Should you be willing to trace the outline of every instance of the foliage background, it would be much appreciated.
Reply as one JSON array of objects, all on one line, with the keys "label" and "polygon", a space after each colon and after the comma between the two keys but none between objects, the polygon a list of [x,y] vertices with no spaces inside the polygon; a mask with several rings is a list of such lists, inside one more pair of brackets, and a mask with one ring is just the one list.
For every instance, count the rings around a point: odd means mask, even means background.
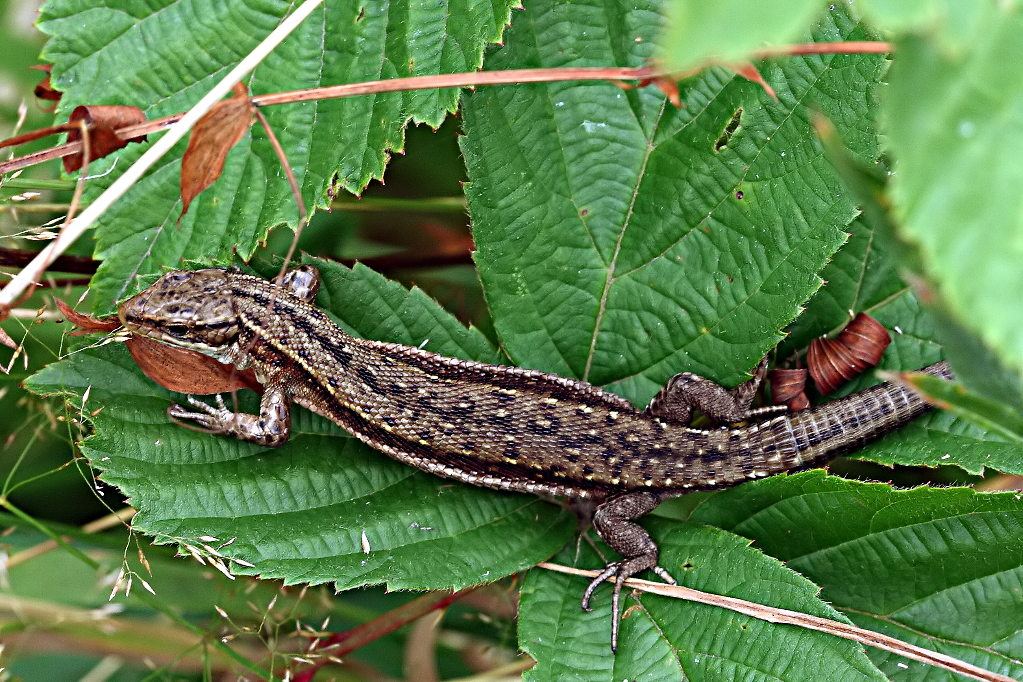
[{"label": "foliage background", "polygon": [[[425,286],[461,318],[483,330],[466,330],[423,296],[402,290],[363,269],[325,268],[329,286],[321,303],[352,331],[466,357],[497,358],[590,379],[641,403],[674,371],[691,368],[730,384],[781,338],[779,331],[826,280],[779,350],[781,359],[844,322],[850,309],[867,309],[898,332],[885,366],[912,369],[939,357],[936,341],[958,335],[964,378],[985,377],[981,391],[1018,405],[1018,376],[1000,369],[984,346],[941,309],[927,313],[891,267],[894,260],[930,277],[951,305],[1009,365],[1017,365],[1013,339],[988,304],[1014,285],[1011,180],[984,175],[985,183],[965,183],[993,138],[962,134],[974,130],[1011,137],[1013,88],[990,88],[1000,52],[1012,47],[1017,13],[987,13],[958,22],[928,5],[912,16],[867,4],[897,35],[911,72],[891,85],[890,147],[905,154],[893,187],[910,237],[929,231],[914,262],[891,243],[890,219],[865,195],[850,197],[811,133],[809,103],[830,116],[858,162],[873,165],[881,152],[874,128],[886,65],[879,57],[839,56],[771,61],[763,67],[781,100],[775,104],[756,86],[715,68],[686,83],[684,110],[671,110],[657,91],[570,84],[480,90],[463,98],[461,151],[466,159],[477,262],[493,323],[470,266],[391,271],[388,275]],[[456,586],[525,568],[560,547],[575,528],[567,516],[537,502],[446,485],[362,452],[323,420],[300,418],[301,438],[266,460],[251,448],[164,430],[162,412],[170,397],[143,381],[115,348],[74,355],[32,380],[37,393],[70,392],[75,407],[89,385],[97,434],[83,449],[144,511],[136,522],[159,538],[194,547],[201,533],[241,538],[228,551],[289,582],[385,580],[394,588]],[[673,572],[691,586],[860,622],[1019,677],[1020,509],[1016,498],[928,488],[905,492],[808,473],[681,500],[649,523]],[[578,610],[579,583],[534,570],[524,584],[518,643],[539,661],[532,679],[554,679],[581,669],[593,678],[820,679],[824,675],[878,679],[938,679],[939,674],[817,635],[736,619],[733,615],[648,597],[624,624],[627,645],[615,659],[606,648],[607,600],[588,616]],[[188,628],[239,635],[251,659],[287,648],[280,629],[332,615],[332,631],[392,607],[394,597],[372,590],[312,604],[287,598],[270,609],[271,582],[229,584],[209,568],[170,559],[163,548],[144,547],[155,568],[149,579],[121,529],[85,545],[90,562],[65,551],[11,569],[13,593],[54,617],[101,605],[123,558],[156,589],[156,599],[129,597],[120,637],[100,638],[106,651],[129,658],[187,647]],[[658,8],[534,3],[489,54],[486,68],[620,61],[635,66],[651,55]],[[219,216],[260,154],[255,133],[236,156],[237,172],[202,199],[216,226],[197,239],[188,224],[166,253],[128,269],[138,215],[174,221],[157,172],[129,210],[114,214],[98,234],[99,250],[110,257],[94,288],[94,308],[108,310],[113,293],[144,284],[129,278],[185,256],[206,258],[210,242],[230,247],[240,227]],[[1019,447],[946,413],[930,416],[863,454],[880,463],[960,465],[936,471],[853,470],[885,480],[970,482],[986,468],[1020,474]],[[465,243],[462,217],[398,213],[385,202],[381,219],[320,214],[303,246],[320,255],[363,256]],[[415,128],[405,143],[409,154],[389,165],[387,190],[413,196],[454,196],[463,175],[450,123],[437,134]],[[62,428],[14,441],[8,507],[56,523],[72,521],[44,500],[72,498],[39,488],[55,484],[55,473],[32,482],[35,451],[80,434]],[[370,140],[364,169],[340,184],[359,187],[373,175],[405,114],[436,123],[448,102],[414,97],[389,110],[385,141]],[[738,52],[766,37],[796,39],[822,7],[762,4],[766,17],[784,17],[784,25],[751,21],[752,30],[727,33]],[[32,637],[22,636],[14,672],[27,678],[50,666],[113,666],[125,680],[144,674],[115,660],[32,654]],[[411,497],[410,512],[484,531],[490,545],[446,522],[441,541],[408,545],[416,552],[403,559],[399,517]],[[40,617],[6,622],[4,633],[59,632],[64,652],[96,646],[95,632],[84,626],[57,628]],[[718,37],[736,9],[723,6],[724,16],[673,16],[670,45],[697,45],[686,32]],[[947,262],[990,221],[1004,227],[989,249],[969,250],[991,268],[972,266],[970,287]],[[870,30],[832,7],[815,31],[817,39],[870,37]],[[280,193],[266,192],[257,224],[245,226],[245,254],[284,211]],[[396,676],[401,638],[382,641],[362,659]],[[315,455],[329,447],[366,462],[354,473],[323,466]],[[964,213],[989,186],[1007,193],[994,216]],[[352,525],[330,530],[343,500],[377,502],[383,514],[341,513]],[[65,70],[88,51],[64,37],[49,49]],[[352,576],[361,556],[359,528],[371,531],[376,567]],[[934,146],[918,132],[951,130],[973,144]],[[14,552],[41,538],[24,520],[7,540]],[[484,638],[513,649],[507,620],[483,628]],[[291,548],[272,543],[280,514],[291,514]],[[955,73],[970,95],[951,99],[940,73]],[[198,661],[221,666],[221,652],[200,644],[189,651]],[[570,545],[559,561],[594,566],[598,560]],[[186,617],[149,632],[152,608]],[[69,466],[66,483],[82,494],[94,481]],[[165,458],[151,447],[152,433],[186,456]],[[58,1],[50,6],[51,30],[75,10]],[[1009,153],[979,163],[985,171],[1014,167]],[[441,655],[445,675],[468,673],[466,663]],[[53,336],[32,360],[55,358],[61,341]],[[953,149],[937,166],[915,150]],[[530,541],[497,555],[493,538]],[[25,420],[49,427],[39,407],[27,405]],[[485,618],[447,627],[478,635]],[[875,179],[863,170],[844,170],[847,184]],[[990,49],[965,50],[977,35],[991,35]],[[135,91],[100,78],[95,82],[127,98]],[[1004,288],[977,287],[981,273],[998,278]],[[185,82],[174,96],[187,101],[195,82]],[[226,623],[209,610],[214,602],[233,617]],[[952,178],[929,178],[934,169],[956,169]],[[415,26],[416,18],[398,17],[390,28]],[[898,95],[910,83],[932,89]],[[193,596],[197,575],[210,589]],[[55,598],[43,584],[69,587]]]}]

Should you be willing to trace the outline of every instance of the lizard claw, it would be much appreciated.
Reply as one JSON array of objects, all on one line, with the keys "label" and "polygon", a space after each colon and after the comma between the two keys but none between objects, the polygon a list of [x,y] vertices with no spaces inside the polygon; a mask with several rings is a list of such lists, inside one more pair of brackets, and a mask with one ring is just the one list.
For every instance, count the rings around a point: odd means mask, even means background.
[{"label": "lizard claw", "polygon": [[226,406],[220,394],[216,394],[215,399],[217,403],[217,407],[210,406],[191,395],[186,396],[188,403],[193,407],[202,411],[200,412],[191,410],[175,402],[168,407],[167,414],[173,419],[193,421],[206,428],[213,429],[220,427],[233,416]]},{"label": "lizard claw", "polygon": [[590,602],[593,594],[598,586],[603,582],[614,576],[614,583],[612,595],[612,622],[611,645],[612,653],[616,652],[620,625],[620,595],[626,579],[639,572],[648,568],[670,585],[678,584],[667,571],[658,565],[650,566],[643,565],[645,561],[635,562],[637,558],[645,559],[645,557],[636,557],[629,559],[608,563],[603,571],[594,578],[587,587],[584,593],[581,604],[584,611],[591,612]]}]

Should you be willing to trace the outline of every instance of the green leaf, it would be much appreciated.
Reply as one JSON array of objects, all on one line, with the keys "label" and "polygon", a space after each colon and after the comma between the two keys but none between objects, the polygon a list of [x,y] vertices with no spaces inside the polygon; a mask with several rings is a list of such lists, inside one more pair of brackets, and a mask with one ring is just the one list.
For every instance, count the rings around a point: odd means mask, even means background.
[{"label": "green leaf", "polygon": [[989,6],[984,3],[962,2],[955,0],[860,0],[859,4],[876,27],[887,32],[912,32],[930,35],[943,50],[952,53],[968,49],[974,41],[986,39],[983,33],[985,18]]},{"label": "green leaf", "polygon": [[[827,283],[810,299],[803,314],[788,328],[789,336],[778,348],[777,357],[785,358],[804,351],[812,338],[839,331],[850,320],[853,312],[866,311],[890,331],[892,340],[881,361],[881,369],[921,368],[942,359],[942,348],[935,342],[942,328],[921,306],[915,294],[898,278],[888,240],[871,229],[867,220],[859,219],[852,223],[850,240],[821,273]],[[923,465],[934,466],[954,464],[973,474],[982,474],[986,467],[1009,473],[1023,473],[1023,457],[1012,439],[984,429],[968,419],[944,411],[934,411],[851,456],[884,464]],[[849,394],[877,383],[874,372],[867,372],[839,390],[838,395]],[[963,355],[965,335],[956,336],[956,357]],[[992,383],[997,375],[989,369],[977,375]],[[979,354],[975,351],[970,358],[977,363]],[[948,320],[938,320],[947,328]]]},{"label": "green leaf", "polygon": [[401,284],[389,280],[359,263],[351,270],[330,261],[307,257],[302,262],[318,267],[322,278],[317,304],[327,310],[338,324],[349,333],[363,338],[412,345],[446,356],[499,364],[503,364],[504,356],[474,327],[466,328],[419,288],[405,289]]},{"label": "green leaf", "polygon": [[[280,1],[231,0],[215,5],[192,1],[143,4],[122,0],[50,0],[42,11],[38,27],[51,36],[43,57],[53,63],[52,84],[65,92],[60,104],[63,113],[80,104],[129,104],[139,106],[150,119],[185,111],[280,22],[294,4]],[[106,313],[136,285],[133,278],[185,260],[229,263],[235,251],[246,261],[271,227],[282,223],[294,227],[298,216],[291,190],[266,134],[257,126],[229,153],[222,177],[199,198],[177,226],[181,207],[177,189],[183,141],[103,217],[96,233],[96,257],[105,260],[93,283],[97,312]],[[245,80],[254,95],[403,76],[472,71],[480,67],[484,45],[499,40],[510,13],[510,3],[494,1],[470,4],[457,0],[403,7],[382,2],[328,0]],[[410,120],[436,126],[457,107],[457,90],[383,94],[267,107],[264,114],[284,147],[308,208],[327,206],[329,193],[342,189],[358,194],[372,178],[381,178],[389,152],[403,149],[403,125]],[[93,199],[144,151],[145,145],[131,145],[119,154],[92,164],[85,199]]]},{"label": "green leaf", "polygon": [[[565,512],[532,496],[497,493],[450,482],[390,460],[357,441],[333,423],[295,406],[290,442],[274,450],[173,426],[164,413],[174,396],[144,377],[121,346],[108,346],[76,353],[36,374],[25,385],[39,394],[65,394],[77,408],[87,388],[90,395],[85,412],[104,406],[92,420],[97,434],[84,441],[82,450],[107,481],[119,487],[139,510],[132,526],[163,541],[197,548],[214,543],[225,556],[255,565],[231,564],[232,572],[282,578],[288,584],[333,582],[341,589],[383,582],[393,589],[432,589],[486,582],[525,569],[555,552],[571,537],[574,526]],[[471,359],[494,360],[499,357],[478,331],[464,328],[418,290],[407,291],[365,268],[349,269],[316,260],[325,277],[319,304],[335,312],[352,330],[369,337],[381,334],[415,343],[421,331],[440,352]],[[258,412],[256,395],[247,391],[238,396],[241,411]],[[220,544],[198,539],[204,536],[218,537]]]},{"label": "green leaf", "polygon": [[[984,668],[1018,678],[1023,672],[1019,660],[1023,651],[1023,551],[1018,540],[1023,530],[1023,504],[1018,493],[987,494],[965,489],[920,488],[898,492],[887,485],[856,483],[815,471],[791,476],[780,476],[707,497],[688,519],[710,524],[754,540],[758,548],[823,587],[822,598],[866,627],[888,624],[884,629],[901,638],[911,633],[911,642],[962,657]],[[884,655],[869,652],[878,663],[889,659]],[[917,679],[903,670],[895,679]],[[948,679],[933,670],[934,679]]]},{"label": "green leaf", "polygon": [[[782,336],[780,332],[821,283],[818,273],[846,238],[844,229],[856,212],[824,157],[809,124],[805,102],[816,102],[845,130],[857,129],[858,153],[867,158],[877,157],[876,140],[870,135],[872,91],[885,66],[877,56],[830,56],[772,61],[762,70],[781,100],[773,102],[758,86],[714,68],[684,83],[684,108],[676,111],[653,89],[623,92],[612,85],[571,83],[482,89],[465,97],[465,136],[460,139],[471,182],[466,188],[478,251],[475,257],[501,342],[517,364],[582,378],[644,404],[671,375],[686,368],[727,384],[737,383]],[[592,65],[609,53],[619,66],[639,66],[652,55],[650,40],[658,29],[654,2],[621,15],[615,1],[588,6],[533,4],[530,16],[512,25],[505,47],[488,56],[488,68]],[[855,20],[835,10],[814,33],[815,40],[867,36]],[[553,40],[581,22],[588,28],[565,53]]]},{"label": "green leaf", "polygon": [[659,41],[661,46],[660,55],[670,71],[684,71],[712,59],[723,63],[746,59],[752,51],[769,43],[777,44],[793,41],[805,33],[822,9],[823,5],[815,0],[729,0],[725,2],[702,2],[698,0],[672,0],[666,3],[666,25]]},{"label": "green leaf", "polygon": [[916,36],[901,36],[897,41],[898,52],[884,101],[892,151],[897,159],[897,171],[892,180],[892,197],[908,238],[917,243],[937,289],[956,317],[962,320],[1017,371],[1023,367],[1023,301],[1014,293],[1023,290],[1023,270],[1019,268],[1023,225],[1018,188],[1023,179],[1018,160],[1023,151],[1023,85],[1023,63],[1014,57],[1023,49],[1023,17],[1019,13],[987,5],[980,32],[983,37],[954,55],[945,54],[934,43]]},{"label": "green leaf", "polygon": [[[931,402],[946,411],[963,417],[986,431],[998,434],[1002,437],[1017,443],[1023,442],[1023,416],[1012,408],[971,393],[962,384],[937,379],[931,376],[917,373],[899,374],[899,380],[917,391]],[[1023,460],[1018,465],[1023,468]]]},{"label": "green leaf", "polygon": [[[538,661],[526,679],[539,680],[563,679],[571,672],[580,680],[654,679],[658,680],[709,679],[740,680],[884,680],[855,643],[804,629],[768,623],[716,607],[647,594],[623,594],[623,608],[630,611],[623,621],[618,654],[610,654],[610,585],[601,586],[595,594],[592,613],[583,612],[578,602],[586,580],[538,569],[530,572],[523,586],[520,610],[520,646]],[[843,617],[817,597],[818,587],[750,546],[749,542],[719,530],[693,524],[654,519],[645,522],[661,549],[661,564],[683,586],[843,621]],[[554,561],[598,569],[604,564],[583,544],[575,561],[576,548],[566,548]]]}]

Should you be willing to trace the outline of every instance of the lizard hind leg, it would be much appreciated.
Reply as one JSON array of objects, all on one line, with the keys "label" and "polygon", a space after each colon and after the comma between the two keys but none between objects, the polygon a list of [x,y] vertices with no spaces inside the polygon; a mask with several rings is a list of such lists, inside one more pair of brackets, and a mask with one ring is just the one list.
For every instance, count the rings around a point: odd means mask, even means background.
[{"label": "lizard hind leg", "polygon": [[584,593],[582,600],[582,608],[587,611],[591,610],[590,601],[594,592],[602,582],[612,577],[614,581],[612,596],[612,631],[611,644],[613,652],[617,649],[620,615],[620,595],[625,579],[649,568],[669,584],[677,584],[666,570],[657,565],[658,557],[658,547],[648,533],[635,520],[653,509],[663,500],[677,495],[667,492],[645,491],[628,492],[608,499],[599,506],[594,514],[593,525],[599,537],[624,558],[618,561],[609,562],[603,571],[591,581]]},{"label": "lizard hind leg", "polygon": [[750,406],[766,373],[768,359],[766,355],[753,371],[752,378],[729,390],[713,381],[689,372],[680,373],[673,376],[651,401],[645,410],[648,414],[669,421],[690,424],[694,408],[717,422],[732,423],[741,422],[765,409],[751,410]]}]

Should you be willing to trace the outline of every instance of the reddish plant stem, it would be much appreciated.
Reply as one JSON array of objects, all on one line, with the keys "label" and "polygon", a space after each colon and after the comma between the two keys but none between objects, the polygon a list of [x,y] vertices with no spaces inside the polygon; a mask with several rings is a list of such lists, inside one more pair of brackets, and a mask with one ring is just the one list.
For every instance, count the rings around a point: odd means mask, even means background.
[{"label": "reddish plant stem", "polygon": [[318,671],[333,659],[337,659],[410,623],[433,611],[445,608],[459,599],[476,590],[480,586],[473,586],[453,593],[438,591],[429,593],[346,632],[339,633],[312,642],[307,653],[316,653],[322,656],[310,665],[294,672],[291,678],[296,682],[309,682]]},{"label": "reddish plant stem", "polygon": [[[94,274],[100,262],[85,256],[64,255],[57,258],[47,271],[51,271],[84,274]],[[22,268],[37,256],[38,252],[0,247],[0,267]]]},{"label": "reddish plant stem", "polygon": [[[476,87],[489,85],[552,82],[569,80],[586,81],[608,80],[613,81],[643,80],[667,77],[681,79],[693,75],[704,67],[684,73],[669,74],[653,67],[571,67],[472,72],[391,79],[316,88],[257,96],[251,99],[256,107],[380,93],[454,87]],[[871,41],[850,41],[848,42],[796,44],[761,49],[753,52],[749,58],[756,59],[813,54],[882,54],[894,51],[891,43]],[[73,142],[0,163],[0,175],[81,151],[81,142]],[[122,139],[131,139],[163,130],[178,121],[184,114],[177,114],[117,130],[117,136]]]},{"label": "reddish plant stem", "polygon": [[[360,263],[375,270],[384,271],[402,268],[411,269],[441,267],[452,265],[472,265],[471,253],[467,250],[460,253],[446,253],[440,252],[391,254],[357,259],[339,258],[328,258],[348,267]],[[86,274],[95,274],[101,261],[81,256],[65,256],[59,257],[47,271]],[[0,267],[20,268],[26,266],[39,252],[0,247]]]}]

